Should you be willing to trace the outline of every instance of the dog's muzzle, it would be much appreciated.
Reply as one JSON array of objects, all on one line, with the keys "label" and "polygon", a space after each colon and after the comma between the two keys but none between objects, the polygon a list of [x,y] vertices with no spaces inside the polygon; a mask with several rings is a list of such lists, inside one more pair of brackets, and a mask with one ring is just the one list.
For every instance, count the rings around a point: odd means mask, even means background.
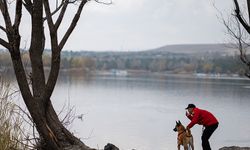
[{"label": "dog's muzzle", "polygon": [[173,131],[177,132],[177,128],[174,128]]}]

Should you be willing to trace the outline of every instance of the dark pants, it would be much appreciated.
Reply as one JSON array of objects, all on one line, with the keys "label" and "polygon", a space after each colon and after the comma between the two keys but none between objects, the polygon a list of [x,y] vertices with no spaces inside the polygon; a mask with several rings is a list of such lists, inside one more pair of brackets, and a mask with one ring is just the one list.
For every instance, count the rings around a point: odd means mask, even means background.
[{"label": "dark pants", "polygon": [[202,137],[202,144],[203,150],[211,150],[211,148],[208,139],[209,141],[209,139],[213,133],[217,128],[218,127],[218,123],[210,126],[206,126],[203,132]]}]

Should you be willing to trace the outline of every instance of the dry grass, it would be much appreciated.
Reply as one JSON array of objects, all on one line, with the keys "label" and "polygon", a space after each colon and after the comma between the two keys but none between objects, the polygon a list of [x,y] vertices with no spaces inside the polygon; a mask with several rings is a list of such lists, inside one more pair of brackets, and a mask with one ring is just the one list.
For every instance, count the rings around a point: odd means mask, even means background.
[{"label": "dry grass", "polygon": [[5,81],[0,77],[0,150],[24,150],[31,149],[27,140],[25,140],[25,134],[23,126],[23,120],[20,112],[21,110],[12,102],[11,98],[10,87],[10,83]]}]

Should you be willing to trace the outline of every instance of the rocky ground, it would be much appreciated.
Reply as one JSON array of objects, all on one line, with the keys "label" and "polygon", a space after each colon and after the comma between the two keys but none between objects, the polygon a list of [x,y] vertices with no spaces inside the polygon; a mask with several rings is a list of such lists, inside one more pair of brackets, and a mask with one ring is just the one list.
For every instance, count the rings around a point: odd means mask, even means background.
[{"label": "rocky ground", "polygon": [[[221,150],[250,150],[250,147],[243,147],[231,146],[229,147],[225,147],[218,149]],[[119,150],[119,148],[112,144],[108,143],[105,147],[104,150]],[[133,150],[135,150],[134,148]]]},{"label": "rocky ground", "polygon": [[250,150],[250,147],[242,147],[232,146],[230,147],[225,147],[218,149],[221,150]]},{"label": "rocky ground", "polygon": [[[225,147],[218,149],[221,150],[250,150],[250,147],[241,147],[235,146],[231,146],[229,147]],[[119,150],[119,148],[112,144],[108,143],[105,147],[104,150]],[[133,150],[135,150],[134,148]]]}]

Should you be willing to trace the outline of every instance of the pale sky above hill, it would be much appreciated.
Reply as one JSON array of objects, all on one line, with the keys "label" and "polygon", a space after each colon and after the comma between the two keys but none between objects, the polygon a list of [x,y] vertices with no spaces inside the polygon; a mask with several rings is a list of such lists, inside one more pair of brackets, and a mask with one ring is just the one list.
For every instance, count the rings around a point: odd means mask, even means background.
[{"label": "pale sky above hill", "polygon": [[113,0],[114,4],[110,6],[105,6],[92,2],[86,5],[84,12],[76,30],[66,46],[65,49],[73,49],[78,50],[82,49],[89,50],[118,50],[127,51],[152,48],[168,44],[207,43],[218,43],[225,42],[226,38],[224,27],[217,17],[218,13],[214,8],[213,3],[222,11],[226,11],[229,15],[233,7],[232,0],[153,0]]},{"label": "pale sky above hill", "polygon": [[[226,42],[226,36],[224,27],[217,17],[218,13],[212,4],[215,3],[216,7],[226,14],[224,16],[228,16],[233,8],[232,0],[149,0],[113,0],[113,4],[108,6],[91,2],[87,3],[85,7],[77,27],[68,41],[64,48],[66,50],[104,50],[127,51],[140,50],[158,47],[165,45],[178,44],[211,43],[219,43]],[[24,18],[22,22],[22,31],[23,48],[26,41],[30,41],[28,32],[29,20]],[[76,6],[71,6],[69,10],[72,15],[73,11]],[[70,18],[69,16],[65,18],[66,22],[70,22]],[[61,28],[62,33],[66,27],[66,26]],[[49,43],[48,41],[46,47],[49,48]],[[24,17],[28,15],[24,13]]]}]

